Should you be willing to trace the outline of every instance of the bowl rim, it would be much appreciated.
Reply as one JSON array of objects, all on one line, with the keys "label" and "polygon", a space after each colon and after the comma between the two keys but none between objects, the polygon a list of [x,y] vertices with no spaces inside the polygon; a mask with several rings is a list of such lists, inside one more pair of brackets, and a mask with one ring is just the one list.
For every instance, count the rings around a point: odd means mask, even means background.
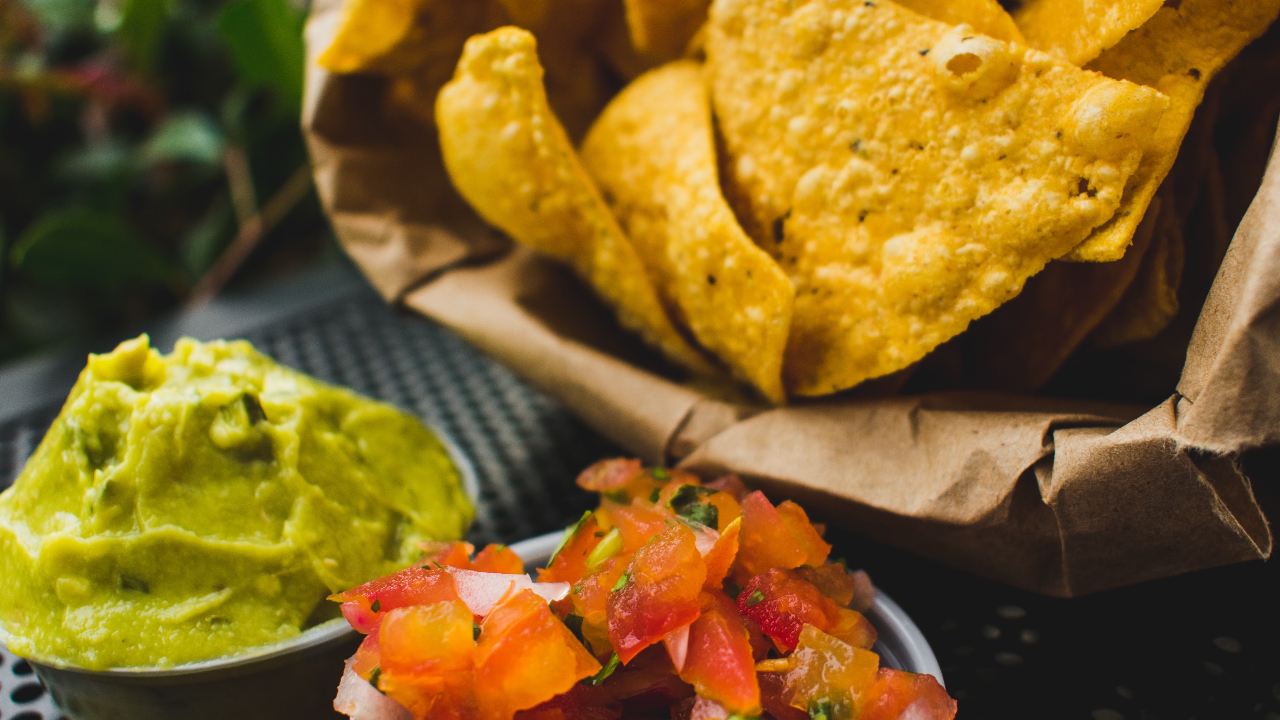
[{"label": "bowl rim", "polygon": [[[296,653],[304,655],[319,651],[348,639],[355,633],[344,618],[338,617],[308,628],[292,638],[250,648],[243,653],[173,666],[147,666],[94,670],[50,660],[24,658],[34,666],[105,678],[138,679],[177,678],[216,672],[220,675],[247,673],[284,662]],[[480,492],[479,479],[473,463],[456,442],[436,425],[418,418],[431,430],[444,447],[459,474],[463,490],[474,506],[478,504]],[[0,646],[10,649],[10,634],[0,625]]]}]

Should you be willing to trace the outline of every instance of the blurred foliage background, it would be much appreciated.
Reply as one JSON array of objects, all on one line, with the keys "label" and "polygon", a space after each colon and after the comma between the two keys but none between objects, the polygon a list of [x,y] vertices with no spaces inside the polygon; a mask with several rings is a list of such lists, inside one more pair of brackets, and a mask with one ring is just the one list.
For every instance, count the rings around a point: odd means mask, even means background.
[{"label": "blurred foliage background", "polygon": [[312,262],[337,251],[312,189],[299,119],[304,69],[302,30],[306,8],[287,0],[0,0],[0,362],[43,348],[135,327],[158,313],[205,302],[231,279],[239,284]]}]

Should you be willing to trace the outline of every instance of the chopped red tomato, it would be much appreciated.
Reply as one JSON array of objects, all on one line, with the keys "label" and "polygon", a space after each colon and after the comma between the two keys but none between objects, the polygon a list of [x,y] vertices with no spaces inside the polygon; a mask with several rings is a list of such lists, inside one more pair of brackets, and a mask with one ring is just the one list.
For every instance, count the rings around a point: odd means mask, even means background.
[{"label": "chopped red tomato", "polygon": [[575,581],[582,577],[587,568],[586,563],[588,556],[603,537],[595,513],[588,513],[569,531],[569,535],[556,553],[552,557],[548,567],[539,571],[539,582]]},{"label": "chopped red tomato", "polygon": [[727,493],[740,503],[749,494],[741,480],[736,474],[731,474],[720,477],[706,484],[706,486]]},{"label": "chopped red tomato", "polygon": [[453,577],[449,572],[436,568],[409,568],[394,574],[383,577],[347,591],[330,596],[329,599],[342,603],[342,614],[357,631],[367,634],[377,627],[383,615],[391,609],[459,599]]},{"label": "chopped red tomato", "polygon": [[827,630],[829,634],[846,642],[853,646],[869,650],[875,644],[878,634],[874,627],[861,613],[845,608],[837,608],[838,615],[836,623]]},{"label": "chopped red tomato", "polygon": [[569,691],[530,709],[520,711],[515,714],[515,720],[616,720],[622,716],[622,705],[604,688],[577,682]]},{"label": "chopped red tomato", "polygon": [[910,673],[888,668],[880,668],[875,682],[866,692],[859,720],[896,720],[904,716],[917,720],[953,720],[957,711],[957,704],[932,675]]},{"label": "chopped red tomato", "polygon": [[715,701],[733,713],[748,716],[758,715],[760,711],[760,690],[756,679],[755,664],[747,628],[733,603],[723,592],[713,591],[703,594],[704,611],[689,627],[687,656],[680,674],[680,678],[693,685],[700,697]]},{"label": "chopped red tomato", "polygon": [[804,564],[814,567],[822,566],[826,561],[832,547],[822,539],[819,527],[812,523],[803,509],[793,502],[788,500],[778,505],[776,509],[778,514],[793,540],[803,549],[806,555]]},{"label": "chopped red tomato", "polygon": [[524,568],[523,561],[505,545],[495,544],[489,544],[477,554],[471,564],[471,569],[484,572],[510,574],[524,574]]},{"label": "chopped red tomato", "polygon": [[469,543],[461,542],[419,542],[418,547],[423,550],[423,555],[414,565],[418,567],[431,567],[448,566],[468,569],[472,568],[471,556],[474,552],[474,546]]},{"label": "chopped red tomato", "polygon": [[788,701],[793,707],[808,711],[815,707],[827,706],[827,717],[833,720],[848,720],[858,717],[858,703],[876,679],[879,659],[876,654],[850,645],[819,630],[811,625],[805,625],[791,659],[793,667],[785,676],[787,690],[790,694]]},{"label": "chopped red tomato", "polygon": [[757,674],[761,696],[761,704],[764,710],[775,720],[809,720],[808,713],[791,706],[788,701],[790,697],[784,676],[780,673],[768,672],[761,672]]},{"label": "chopped red tomato", "polygon": [[640,461],[636,459],[617,458],[598,461],[581,472],[576,481],[578,486],[584,489],[601,493],[624,488],[631,480],[642,472],[642,466]]},{"label": "chopped red tomato", "polygon": [[853,599],[855,594],[855,585],[854,580],[843,564],[835,563],[827,563],[821,565],[799,569],[801,577],[810,582],[829,598],[842,607],[847,607]]},{"label": "chopped red tomato", "polygon": [[365,637],[352,658],[352,670],[367,681],[371,676],[374,669],[379,667],[381,658],[381,652],[379,640],[379,634],[376,630]]},{"label": "chopped red tomato", "polygon": [[654,537],[667,529],[671,516],[663,513],[653,507],[638,502],[631,505],[612,508],[608,515],[613,527],[617,528],[621,535],[621,551],[634,553]]},{"label": "chopped red tomato", "polygon": [[741,527],[741,518],[736,518],[723,531],[710,550],[703,556],[707,569],[707,575],[704,585],[710,589],[717,589],[721,587],[731,567],[739,549],[739,539]]},{"label": "chopped red tomato", "polygon": [[473,686],[471,675],[475,644],[471,611],[460,601],[455,600],[393,609],[384,618],[379,632],[381,651],[379,689],[408,708],[416,718],[426,717],[438,701],[455,704],[470,694]]},{"label": "chopped red tomato", "polygon": [[665,647],[654,645],[641,652],[625,666],[618,668],[603,685],[616,699],[625,701],[628,712],[641,714],[668,709],[674,701],[694,695],[694,689],[678,677]]},{"label": "chopped red tomato", "polygon": [[697,548],[693,532],[683,525],[675,524],[654,538],[637,551],[626,571],[608,597],[606,609],[610,641],[624,664],[645,648],[659,641],[669,632],[693,621],[700,614],[698,596],[706,576],[706,566]]},{"label": "chopped red tomato", "polygon": [[516,711],[534,707],[570,690],[577,681],[595,674],[602,667],[559,619],[552,615],[545,600],[526,588],[495,606],[482,623],[475,655],[477,697],[484,717],[505,720],[511,718]]},{"label": "chopped red tomato", "polygon": [[791,531],[777,510],[760,491],[748,495],[742,502],[743,524],[739,539],[739,551],[732,571],[736,580],[743,584],[753,576],[766,572],[773,568],[791,569],[807,563],[808,555],[805,548],[792,537]]},{"label": "chopped red tomato", "polygon": [[786,652],[795,648],[803,626],[809,624],[825,631],[835,626],[839,619],[838,606],[823,594],[812,584],[804,580],[797,571],[774,568],[751,579],[737,599],[738,609],[742,614],[755,620],[764,632],[777,644],[779,651]]}]

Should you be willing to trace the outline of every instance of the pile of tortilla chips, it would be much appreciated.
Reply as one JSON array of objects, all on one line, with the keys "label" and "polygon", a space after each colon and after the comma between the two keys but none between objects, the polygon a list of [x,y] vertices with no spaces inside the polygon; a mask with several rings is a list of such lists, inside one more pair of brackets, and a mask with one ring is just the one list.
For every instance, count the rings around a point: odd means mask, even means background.
[{"label": "pile of tortilla chips", "polygon": [[694,375],[730,375],[772,402],[844,391],[874,377],[933,372],[921,360],[963,355],[949,383],[1026,391],[1042,387],[1079,346],[1111,347],[1153,338],[1175,317],[1186,257],[1187,207],[1169,175],[1211,79],[1280,15],[1280,0],[1025,0],[1012,15],[992,0],[346,0],[339,29],[318,62],[331,72],[389,75],[396,100],[415,110],[426,132],[436,132],[451,183],[484,220],[516,240],[571,266],[627,328]]}]

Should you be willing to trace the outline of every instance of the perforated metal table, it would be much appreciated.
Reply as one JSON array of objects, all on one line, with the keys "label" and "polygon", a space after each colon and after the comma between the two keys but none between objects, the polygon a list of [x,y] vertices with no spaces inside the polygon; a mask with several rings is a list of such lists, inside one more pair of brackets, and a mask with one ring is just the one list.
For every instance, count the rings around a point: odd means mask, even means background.
[{"label": "perforated metal table", "polygon": [[[1043,598],[947,568],[863,538],[832,530],[837,554],[862,567],[915,618],[939,656],[949,691],[960,701],[960,718],[1111,720],[1280,718],[1280,574],[1272,564],[1254,563],[1209,571],[1070,601]],[[474,461],[481,483],[480,506],[470,539],[476,543],[511,542],[564,526],[593,502],[572,484],[578,469],[619,451],[553,402],[437,324],[391,311],[350,268],[338,268],[274,288],[225,299],[194,316],[179,318],[154,330],[153,342],[167,351],[181,333],[203,338],[244,337],[283,363],[399,405],[446,431]],[[83,361],[83,353],[49,358],[0,371],[0,487],[9,485],[51,421]],[[60,716],[26,664],[5,653],[0,664],[0,720],[54,720]]]}]

